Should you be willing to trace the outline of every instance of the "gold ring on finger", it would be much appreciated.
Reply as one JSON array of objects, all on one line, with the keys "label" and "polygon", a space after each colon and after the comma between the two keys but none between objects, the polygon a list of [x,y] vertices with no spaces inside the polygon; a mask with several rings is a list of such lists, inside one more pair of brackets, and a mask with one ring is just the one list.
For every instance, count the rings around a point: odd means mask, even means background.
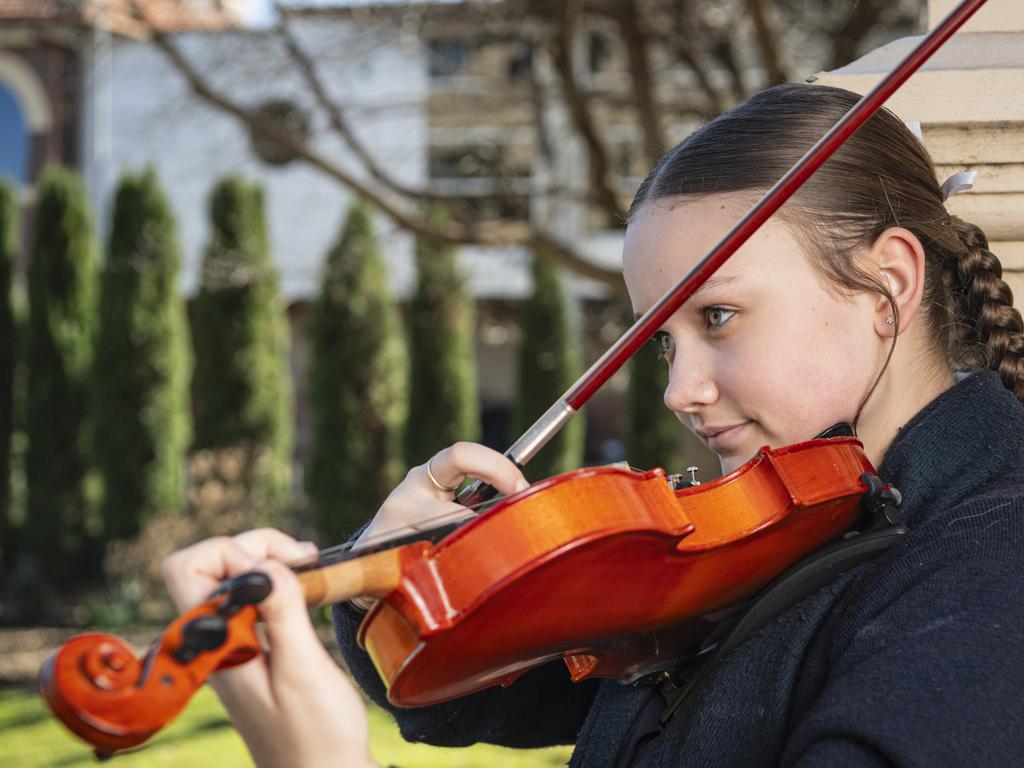
[{"label": "gold ring on finger", "polygon": [[426,464],[426,473],[431,483],[440,491],[448,493],[453,493],[458,489],[459,485],[457,484],[453,486],[446,486],[443,484],[436,478],[431,469],[431,462],[433,457],[430,458]]}]

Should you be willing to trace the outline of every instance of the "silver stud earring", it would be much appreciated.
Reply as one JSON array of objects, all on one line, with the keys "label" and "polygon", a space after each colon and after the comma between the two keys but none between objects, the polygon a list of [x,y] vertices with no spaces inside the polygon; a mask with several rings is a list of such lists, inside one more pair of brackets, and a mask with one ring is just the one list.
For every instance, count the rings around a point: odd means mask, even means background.
[{"label": "silver stud earring", "polygon": [[895,319],[893,315],[888,315],[885,319],[885,321],[886,325],[890,326],[894,324],[895,323]]}]

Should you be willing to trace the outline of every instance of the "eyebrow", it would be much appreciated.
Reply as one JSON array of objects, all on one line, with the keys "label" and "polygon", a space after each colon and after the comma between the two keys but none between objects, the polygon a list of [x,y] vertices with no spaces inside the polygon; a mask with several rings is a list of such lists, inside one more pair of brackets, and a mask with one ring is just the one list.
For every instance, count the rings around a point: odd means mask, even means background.
[{"label": "eyebrow", "polygon": [[[704,292],[716,287],[730,285],[736,282],[740,279],[741,275],[725,276],[711,275],[703,284],[688,300],[689,301],[697,297]],[[642,314],[634,312],[634,322],[640,318]]]}]

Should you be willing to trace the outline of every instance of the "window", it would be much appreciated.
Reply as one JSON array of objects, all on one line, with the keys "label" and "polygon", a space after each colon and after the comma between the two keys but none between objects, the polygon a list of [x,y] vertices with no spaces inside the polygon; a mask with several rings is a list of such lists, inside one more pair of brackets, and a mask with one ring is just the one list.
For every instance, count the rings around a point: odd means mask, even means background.
[{"label": "window", "polygon": [[433,79],[445,79],[461,73],[465,70],[469,59],[469,46],[465,41],[457,39],[447,39],[445,40],[432,40],[427,43],[428,69],[429,77]]},{"label": "window", "polygon": [[28,164],[29,140],[27,128],[21,108],[12,91],[4,83],[0,81],[0,177],[12,181],[16,186],[26,183],[29,169]]},{"label": "window", "polygon": [[468,220],[485,221],[512,220],[529,220],[529,199],[526,195],[510,194],[495,196],[475,196],[465,195],[448,197],[449,201],[454,205],[462,217]]},{"label": "window", "polygon": [[529,79],[532,69],[532,47],[528,44],[523,44],[514,49],[509,59],[507,69],[507,79],[512,82],[524,81]]},{"label": "window", "polygon": [[611,61],[612,53],[612,46],[611,42],[607,36],[600,32],[591,32],[589,39],[588,58],[588,63],[590,72],[595,73],[606,71]]},{"label": "window", "polygon": [[452,148],[431,148],[429,156],[429,173],[432,178],[439,179],[462,178],[494,178],[502,175],[503,155],[502,148],[494,144],[481,144],[481,145]]}]

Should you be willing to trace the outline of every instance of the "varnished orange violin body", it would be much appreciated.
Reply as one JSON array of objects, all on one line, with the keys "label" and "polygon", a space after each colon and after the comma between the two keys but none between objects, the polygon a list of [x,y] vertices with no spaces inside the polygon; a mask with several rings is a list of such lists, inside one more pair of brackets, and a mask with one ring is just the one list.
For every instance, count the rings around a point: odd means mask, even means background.
[{"label": "varnished orange violin body", "polygon": [[[868,487],[861,477],[874,471],[855,438],[819,439],[772,451],[765,449],[740,469],[711,483],[675,491],[662,469],[642,472],[606,467],[580,470],[551,478],[501,502],[435,543],[418,541],[298,572],[308,603],[316,605],[367,595],[382,598],[364,621],[359,634],[398,706],[416,706],[442,701],[495,684],[507,684],[532,667],[563,656],[575,681],[591,676],[624,678],[655,669],[692,649],[722,613],[739,606],[791,564],[852,528],[861,513],[861,499]],[[54,712],[102,755],[138,745],[175,716],[213,671],[245,661],[259,651],[254,603],[267,594],[268,582],[251,573],[227,583],[220,593],[174,622],[140,663],[118,639],[93,632],[73,639],[45,662],[39,686]]]},{"label": "varnished orange violin body", "polygon": [[403,707],[441,702],[495,684],[508,684],[525,670],[564,656],[575,681],[591,676],[626,678],[651,670],[693,649],[721,613],[742,604],[792,563],[849,530],[857,520],[866,486],[860,476],[874,471],[854,438],[831,438],[771,451],[765,449],[734,473],[708,484],[674,491],[660,469],[642,473],[614,468],[585,469],[548,479],[503,502],[437,544],[406,545],[418,554],[403,566],[401,582],[366,617],[358,635],[388,687],[389,700]]}]

